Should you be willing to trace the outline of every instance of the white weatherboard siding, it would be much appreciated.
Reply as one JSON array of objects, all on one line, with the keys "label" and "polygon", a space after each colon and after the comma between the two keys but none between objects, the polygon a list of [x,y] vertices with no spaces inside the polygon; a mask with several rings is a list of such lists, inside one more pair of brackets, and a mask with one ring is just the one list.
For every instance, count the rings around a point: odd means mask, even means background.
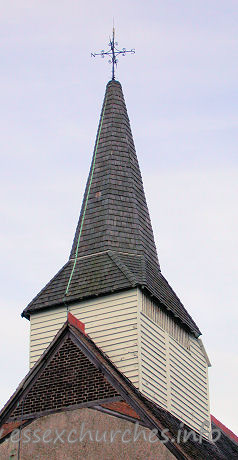
[{"label": "white weatherboard siding", "polygon": [[[107,354],[109,358],[132,382],[137,388],[149,398],[168,410],[193,429],[200,431],[201,426],[205,420],[210,424],[208,384],[208,369],[207,356],[199,340],[192,336],[180,326],[137,288],[126,291],[77,303],[70,306],[69,311],[77,318],[85,324],[86,331],[99,347]],[[67,319],[66,307],[48,309],[31,315],[31,330],[30,363],[31,368],[39,358]]]},{"label": "white weatherboard siding", "polygon": [[147,396],[159,404],[166,408],[168,400],[167,387],[167,367],[166,358],[165,335],[164,331],[161,329],[142,313],[141,314],[141,391]]},{"label": "white weatherboard siding", "polygon": [[165,318],[166,314],[159,309],[151,300],[141,293],[141,298],[139,302],[140,308],[140,322],[139,339],[141,346],[141,391],[156,402],[167,409],[185,423],[198,432],[205,421],[208,425],[205,431],[210,431],[210,418],[208,384],[208,369],[207,358],[204,353],[198,340],[186,332],[169,317]]},{"label": "white weatherboard siding", "polygon": [[[138,377],[139,373],[138,366],[138,333],[137,329],[138,315],[138,289],[133,289],[128,291],[101,297],[71,305],[69,311],[77,318],[85,324],[86,331],[95,342],[108,356],[115,365],[138,387]],[[68,317],[66,307],[60,308],[54,308],[40,312],[31,315],[31,333],[30,356],[30,367],[32,367],[51,342]]]},{"label": "white weatherboard siding", "polygon": [[67,313],[65,307],[58,308],[54,308],[45,310],[32,314],[30,318],[30,367],[32,367],[51,342],[65,322],[67,318]]},{"label": "white weatherboard siding", "polygon": [[208,386],[208,374],[207,363],[198,342],[195,338],[190,338],[190,353],[179,344],[175,342],[175,340],[170,338],[169,345],[171,384],[171,412],[185,422],[199,431],[204,421],[208,422],[210,427],[209,403]]}]

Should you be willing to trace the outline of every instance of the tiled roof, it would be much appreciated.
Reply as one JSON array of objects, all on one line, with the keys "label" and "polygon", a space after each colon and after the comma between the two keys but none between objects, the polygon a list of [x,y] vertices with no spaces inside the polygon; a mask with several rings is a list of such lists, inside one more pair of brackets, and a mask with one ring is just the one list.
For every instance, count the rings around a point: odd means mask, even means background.
[{"label": "tiled roof", "polygon": [[[136,154],[127,111],[120,83],[116,81],[110,81],[107,85],[89,177],[87,183],[79,220],[69,260],[63,268],[33,300],[23,312],[23,316],[29,317],[30,313],[39,309],[63,303],[65,299],[70,302],[96,295],[100,295],[136,286],[144,287],[161,304],[174,315],[196,335],[200,335],[200,331],[178,298],[161,273],[156,250],[153,233],[145,197],[141,175]],[[72,277],[69,283],[71,273]]]}]

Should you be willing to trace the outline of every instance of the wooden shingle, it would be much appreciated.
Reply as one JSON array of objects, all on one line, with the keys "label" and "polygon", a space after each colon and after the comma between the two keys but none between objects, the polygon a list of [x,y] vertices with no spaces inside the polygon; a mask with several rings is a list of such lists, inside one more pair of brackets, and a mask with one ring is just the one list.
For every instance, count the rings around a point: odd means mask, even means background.
[{"label": "wooden shingle", "polygon": [[[154,299],[174,316],[187,328],[197,336],[200,335],[200,331],[174,292],[161,273],[148,209],[144,192],[142,180],[121,85],[118,81],[110,81],[107,86],[100,119],[93,157],[78,223],[69,260],[62,269],[33,300],[23,312],[23,316],[28,318],[32,312],[55,305],[63,304],[66,298],[68,302],[73,302],[81,299],[139,286],[145,288]],[[69,287],[67,288],[71,273],[72,275]]]}]

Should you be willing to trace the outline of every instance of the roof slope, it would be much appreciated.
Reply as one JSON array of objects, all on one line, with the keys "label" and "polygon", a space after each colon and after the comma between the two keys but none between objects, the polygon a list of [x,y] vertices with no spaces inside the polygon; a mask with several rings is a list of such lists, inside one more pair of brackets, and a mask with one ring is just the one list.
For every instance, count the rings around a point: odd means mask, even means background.
[{"label": "roof slope", "polygon": [[198,337],[200,331],[178,298],[161,273],[148,209],[144,192],[142,179],[136,154],[128,116],[120,82],[112,80],[107,85],[99,125],[92,162],[86,187],[81,211],[69,260],[63,268],[36,297],[23,312],[23,316],[28,317],[34,311],[47,307],[63,303],[66,299],[70,302],[91,296],[104,294],[136,286],[144,286],[152,296]]}]

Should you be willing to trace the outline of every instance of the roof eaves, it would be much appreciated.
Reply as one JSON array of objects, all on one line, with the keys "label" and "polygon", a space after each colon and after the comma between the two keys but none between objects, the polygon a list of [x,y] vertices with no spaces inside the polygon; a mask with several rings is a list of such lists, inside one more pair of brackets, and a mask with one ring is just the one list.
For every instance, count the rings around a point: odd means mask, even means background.
[{"label": "roof eaves", "polygon": [[[22,310],[21,316],[24,317],[29,320],[30,318],[31,307],[40,296],[50,285],[62,272],[72,261],[70,260],[68,260],[63,266],[56,274],[40,291],[32,300],[23,311]],[[63,304],[63,299],[62,302]]]},{"label": "roof eaves", "polygon": [[237,447],[238,445],[238,436],[229,429],[221,422],[215,417],[212,414],[211,416],[211,420],[213,424],[217,426],[220,430],[222,430],[225,435],[233,442],[234,442]]},{"label": "roof eaves", "polygon": [[12,412],[15,407],[17,403],[17,400],[21,399],[26,388],[29,385],[39,372],[41,372],[45,365],[47,360],[53,355],[59,343],[63,340],[67,333],[68,322],[65,322],[61,329],[58,332],[55,337],[36,363],[29,371],[20,383],[11,397],[4,406],[0,412],[0,426],[8,416],[9,412]]}]

